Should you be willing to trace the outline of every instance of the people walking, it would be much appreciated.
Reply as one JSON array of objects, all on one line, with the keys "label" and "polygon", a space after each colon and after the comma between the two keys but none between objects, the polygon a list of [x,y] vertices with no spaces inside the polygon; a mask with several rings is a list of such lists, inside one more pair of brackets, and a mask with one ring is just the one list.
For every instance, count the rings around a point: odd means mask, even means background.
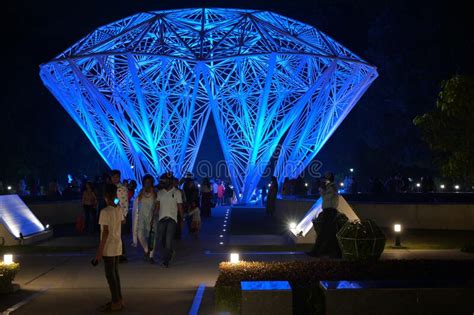
[{"label": "people walking", "polygon": [[204,178],[201,184],[200,190],[201,200],[201,208],[203,217],[210,217],[211,215],[212,201],[213,196],[212,193],[212,188],[210,183],[209,178]]},{"label": "people walking", "polygon": [[172,174],[168,173],[163,175],[160,181],[163,180],[165,188],[160,190],[157,194],[155,215],[158,217],[158,226],[157,230],[158,240],[158,244],[163,246],[161,253],[162,263],[164,267],[168,268],[174,255],[173,241],[178,223],[182,226],[183,221],[178,219],[178,213],[182,219],[184,218],[183,207],[183,199],[181,191],[176,188],[174,179]]},{"label": "people walking", "polygon": [[[266,204],[266,214],[269,216],[273,216],[275,211],[276,206],[276,202],[278,191],[278,182],[276,177],[272,176],[269,189],[268,192]],[[265,189],[265,188],[266,187],[262,188]]]},{"label": "people walking", "polygon": [[201,227],[201,219],[200,210],[195,200],[191,204],[190,210],[187,214],[190,218],[190,225],[189,229],[190,233],[194,236],[195,240],[199,238],[199,234]]},{"label": "people walking", "polygon": [[223,181],[219,181],[217,188],[217,205],[220,206],[224,205],[224,201],[225,187]]},{"label": "people walking", "polygon": [[144,259],[154,264],[153,252],[154,254],[154,245],[150,249],[149,244],[154,244],[153,233],[150,237],[150,232],[154,231],[156,234],[156,223],[153,217],[155,208],[156,196],[154,189],[154,177],[147,173],[142,180],[143,187],[138,195],[136,204],[137,206],[137,234],[138,240],[144,251]]},{"label": "people walking", "polygon": [[323,182],[320,188],[320,192],[322,200],[322,211],[313,222],[314,227],[317,232],[317,237],[312,251],[308,253],[308,255],[318,257],[327,255],[333,258],[341,258],[341,253],[336,236],[337,230],[337,225],[336,218],[339,213],[337,209],[339,204],[339,198],[338,189],[334,181],[334,174],[330,172],[325,173]]},{"label": "people walking", "polygon": [[88,232],[95,233],[95,228],[97,224],[97,212],[98,200],[94,191],[93,186],[91,182],[86,182],[85,189],[82,196],[82,202],[84,213],[84,230]]}]

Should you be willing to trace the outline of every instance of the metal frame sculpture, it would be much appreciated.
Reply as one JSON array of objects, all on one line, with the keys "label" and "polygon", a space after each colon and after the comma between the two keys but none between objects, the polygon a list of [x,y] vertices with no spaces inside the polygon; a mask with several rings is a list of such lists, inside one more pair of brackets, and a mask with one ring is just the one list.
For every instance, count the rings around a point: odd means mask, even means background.
[{"label": "metal frame sculpture", "polygon": [[271,12],[234,9],[182,9],[140,13],[97,29],[48,63],[41,65],[40,74],[44,83],[85,133],[99,153],[110,167],[120,169],[126,177],[139,179],[145,173],[157,175],[165,171],[172,171],[178,176],[192,170],[207,122],[211,113],[216,123],[219,138],[234,189],[242,202],[249,201],[262,174],[280,143],[279,154],[274,172],[280,181],[286,176],[294,177],[300,174],[377,76],[376,69],[323,33],[311,26]]}]

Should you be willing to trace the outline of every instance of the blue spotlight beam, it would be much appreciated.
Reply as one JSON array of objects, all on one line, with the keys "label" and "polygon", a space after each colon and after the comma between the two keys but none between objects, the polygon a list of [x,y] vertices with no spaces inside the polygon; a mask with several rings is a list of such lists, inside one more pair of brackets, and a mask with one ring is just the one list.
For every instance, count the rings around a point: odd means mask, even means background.
[{"label": "blue spotlight beam", "polygon": [[139,180],[146,172],[156,176],[165,171],[172,171],[178,176],[193,170],[205,127],[212,112],[218,131],[218,135],[234,188],[241,203],[250,201],[264,170],[278,146],[282,145],[274,172],[280,181],[286,176],[295,177],[303,171],[377,76],[375,68],[316,28],[272,12],[236,9],[208,9],[198,8],[140,13],[98,28],[52,60],[40,66],[40,75],[44,83],[80,127],[109,166],[122,170],[125,176]]}]

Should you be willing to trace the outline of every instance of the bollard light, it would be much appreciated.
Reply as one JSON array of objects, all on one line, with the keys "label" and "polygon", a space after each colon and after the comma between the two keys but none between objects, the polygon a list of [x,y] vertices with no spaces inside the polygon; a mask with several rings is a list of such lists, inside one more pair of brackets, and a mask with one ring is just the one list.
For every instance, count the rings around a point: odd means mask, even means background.
[{"label": "bollard light", "polygon": [[400,247],[401,245],[401,236],[400,238],[401,231],[402,229],[401,224],[394,224],[394,232],[396,233],[395,238],[395,247]]},{"label": "bollard light", "polygon": [[10,264],[14,263],[13,262],[13,255],[11,254],[5,254],[3,259],[3,263],[7,265]]},{"label": "bollard light", "polygon": [[235,264],[240,262],[240,258],[238,253],[231,253],[230,256],[230,263]]},{"label": "bollard light", "polygon": [[394,224],[394,231],[398,233],[402,232],[401,231],[401,224]]}]

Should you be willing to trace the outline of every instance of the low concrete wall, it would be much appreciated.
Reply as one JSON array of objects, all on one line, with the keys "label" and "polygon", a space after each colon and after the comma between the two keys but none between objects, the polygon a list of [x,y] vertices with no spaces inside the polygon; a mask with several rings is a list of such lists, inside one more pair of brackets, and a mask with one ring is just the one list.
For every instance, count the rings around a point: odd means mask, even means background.
[{"label": "low concrete wall", "polygon": [[63,201],[41,202],[29,203],[28,206],[31,210],[38,218],[43,224],[47,224],[54,225],[62,224],[75,223],[77,218],[83,211],[81,201],[79,200],[73,200],[69,201]]},{"label": "low concrete wall", "polygon": [[371,289],[349,290],[332,290],[324,291],[325,299],[326,315],[350,314],[357,315],[377,315],[381,314],[390,315],[396,315],[400,314],[411,315],[421,315],[470,314],[474,308],[474,304],[472,300],[474,293],[474,288],[428,288],[408,289],[399,288],[397,289]]},{"label": "low concrete wall", "polygon": [[[401,223],[405,229],[428,229],[451,230],[474,230],[474,204],[429,204],[425,203],[415,204],[404,204],[386,203],[350,202],[349,203],[357,215],[362,219],[373,219],[380,227],[392,227],[394,223]],[[315,202],[314,200],[300,200],[278,199],[276,205],[275,215],[284,222],[297,221],[301,220],[305,214]]]}]

